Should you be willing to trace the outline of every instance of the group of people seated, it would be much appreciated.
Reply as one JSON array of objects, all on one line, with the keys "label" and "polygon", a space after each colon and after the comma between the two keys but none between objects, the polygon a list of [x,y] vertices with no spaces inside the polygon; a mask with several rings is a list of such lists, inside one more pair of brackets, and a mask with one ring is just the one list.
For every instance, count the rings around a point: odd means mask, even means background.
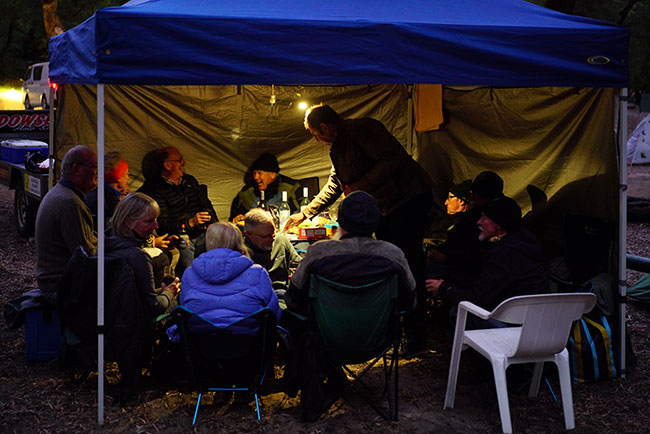
[{"label": "group of people seated", "polygon": [[[185,159],[177,149],[168,147],[148,152],[141,163],[145,182],[137,192],[130,193],[128,164],[118,153],[107,153],[105,160],[105,220],[107,253],[124,256],[133,271],[136,289],[148,310],[150,319],[181,304],[218,325],[227,325],[265,306],[271,309],[282,324],[285,309],[308,314],[310,276],[316,274],[340,283],[357,284],[377,275],[397,274],[399,282],[399,307],[407,315],[404,323],[407,345],[401,354],[411,358],[426,350],[426,335],[430,322],[423,307],[428,297],[440,297],[448,306],[452,322],[458,301],[469,300],[488,310],[511,296],[550,291],[538,241],[522,224],[521,208],[514,200],[503,195],[503,181],[495,172],[485,172],[451,187],[446,203],[448,216],[437,221],[438,242],[428,253],[426,264],[421,242],[432,197],[424,173],[379,122],[372,120],[351,124],[326,110],[304,124],[317,140],[331,144],[334,168],[327,185],[305,211],[299,212],[301,196],[297,182],[279,174],[278,160],[271,154],[262,154],[251,166],[250,175],[255,182],[244,187],[233,200],[229,222],[219,222],[205,187],[184,171]],[[64,157],[60,182],[44,197],[36,222],[37,276],[41,291],[57,292],[57,283],[74,251],[79,245],[92,255],[96,251],[97,203],[96,185],[97,157],[89,147],[75,146]],[[346,193],[338,211],[339,230],[333,239],[315,242],[301,258],[285,235],[277,233],[273,216],[256,206],[262,190],[268,203],[279,203],[279,193],[287,190],[293,216],[288,224],[296,224],[330,205],[339,195]],[[340,149],[356,140],[357,128],[381,136],[388,161],[381,170],[399,170],[389,189],[383,183],[388,179],[373,173],[372,180],[362,177],[352,183],[352,177],[366,166],[350,156],[372,151],[361,134],[359,149],[348,155]],[[231,222],[245,221],[243,230]],[[494,326],[476,321],[474,327]],[[403,226],[406,220],[414,222],[410,227]]]}]

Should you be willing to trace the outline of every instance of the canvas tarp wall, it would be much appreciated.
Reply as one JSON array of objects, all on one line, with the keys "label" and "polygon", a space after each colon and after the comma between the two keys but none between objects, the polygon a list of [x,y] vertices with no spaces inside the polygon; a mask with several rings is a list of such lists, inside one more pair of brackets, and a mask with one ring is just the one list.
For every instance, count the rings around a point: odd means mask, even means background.
[{"label": "canvas tarp wall", "polygon": [[[141,184],[140,161],[146,152],[161,146],[175,146],[185,155],[187,172],[208,185],[208,192],[221,219],[227,219],[232,198],[243,184],[244,174],[249,165],[261,152],[270,151],[278,156],[282,173],[295,178],[320,176],[322,186],[330,167],[328,147],[316,142],[302,126],[304,112],[297,108],[298,100],[329,103],[345,117],[369,116],[382,120],[404,145],[408,142],[408,89],[405,85],[274,87],[277,101],[274,106],[269,105],[270,86],[110,86],[106,93],[106,150],[120,150],[128,161],[135,189]],[[553,206],[566,211],[595,215],[613,224],[617,217],[617,171],[616,154],[610,143],[614,142],[613,108],[615,92],[610,89],[538,88],[490,88],[444,87],[443,102],[445,121],[437,131],[415,134],[412,152],[434,178],[436,199],[442,204],[451,183],[473,177],[482,170],[491,169],[501,174],[505,180],[505,192],[517,199],[526,212],[531,208],[525,186],[532,184],[545,191]],[[73,144],[95,145],[96,137],[95,86],[67,85],[63,89],[57,129],[57,155],[60,159]]]}]

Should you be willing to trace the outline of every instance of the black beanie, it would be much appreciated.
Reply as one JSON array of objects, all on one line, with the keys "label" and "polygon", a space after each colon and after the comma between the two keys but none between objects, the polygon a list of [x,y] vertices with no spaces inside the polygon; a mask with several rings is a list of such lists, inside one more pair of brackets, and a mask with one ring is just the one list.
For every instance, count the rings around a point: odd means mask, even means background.
[{"label": "black beanie", "polygon": [[346,196],[340,205],[338,212],[338,222],[340,227],[349,233],[363,235],[370,235],[377,229],[380,219],[380,212],[375,199],[369,194],[363,191],[356,191]]},{"label": "black beanie", "polygon": [[470,199],[470,188],[472,181],[468,179],[460,183],[453,185],[449,190],[449,192],[466,203],[469,203]]},{"label": "black beanie", "polygon": [[511,231],[520,227],[522,223],[522,211],[516,201],[509,197],[504,196],[484,205],[481,209],[482,213],[506,231]]},{"label": "black beanie", "polygon": [[470,187],[471,191],[481,197],[489,200],[493,200],[503,196],[503,189],[504,183],[502,178],[497,173],[490,171],[485,171],[477,175]]},{"label": "black beanie", "polygon": [[253,162],[250,168],[250,171],[260,170],[263,171],[279,173],[280,169],[277,159],[274,154],[268,153],[263,153]]}]

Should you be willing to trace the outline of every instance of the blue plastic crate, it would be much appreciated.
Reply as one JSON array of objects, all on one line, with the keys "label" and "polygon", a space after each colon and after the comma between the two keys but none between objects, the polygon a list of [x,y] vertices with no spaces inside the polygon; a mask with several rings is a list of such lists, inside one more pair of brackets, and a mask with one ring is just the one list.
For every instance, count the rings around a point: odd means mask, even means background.
[{"label": "blue plastic crate", "polygon": [[56,311],[51,309],[31,309],[26,311],[25,328],[26,360],[55,360],[58,356],[60,341],[59,319]]},{"label": "blue plastic crate", "polygon": [[48,155],[48,149],[47,144],[38,141],[30,140],[5,140],[0,145],[0,159],[7,162],[20,164],[24,164],[24,157],[27,152],[37,151],[47,157]]}]

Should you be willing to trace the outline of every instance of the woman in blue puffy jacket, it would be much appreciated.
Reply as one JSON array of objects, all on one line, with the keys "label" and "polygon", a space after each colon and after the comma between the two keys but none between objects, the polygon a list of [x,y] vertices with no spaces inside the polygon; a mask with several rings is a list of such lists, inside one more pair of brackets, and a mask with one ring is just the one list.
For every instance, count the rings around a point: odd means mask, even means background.
[{"label": "woman in blue puffy jacket", "polygon": [[[240,231],[233,223],[214,223],[206,230],[206,252],[192,261],[192,266],[185,271],[182,277],[182,290],[180,296],[180,304],[209,320],[219,326],[226,326],[264,307],[269,307],[279,320],[281,313],[277,298],[266,270],[251,260]],[[236,333],[253,333],[257,331],[256,320],[240,322],[232,331]]]}]

